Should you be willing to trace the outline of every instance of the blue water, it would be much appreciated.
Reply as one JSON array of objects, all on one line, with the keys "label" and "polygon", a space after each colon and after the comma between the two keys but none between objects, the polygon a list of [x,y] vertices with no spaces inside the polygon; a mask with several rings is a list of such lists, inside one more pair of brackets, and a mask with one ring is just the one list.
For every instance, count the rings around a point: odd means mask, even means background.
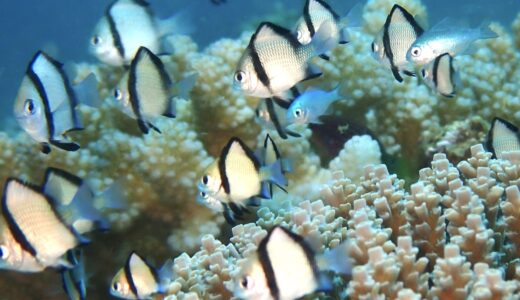
[{"label": "blue water", "polygon": [[[7,128],[18,128],[11,118],[12,105],[29,60],[38,49],[46,50],[64,63],[85,61],[98,62],[87,51],[91,33],[96,23],[102,15],[109,0],[49,0],[45,1],[27,0],[12,1],[2,0],[0,5],[0,130]],[[153,9],[159,18],[165,18],[178,11],[185,10],[192,16],[192,22],[196,29],[193,38],[199,45],[201,49],[210,43],[223,37],[236,38],[246,29],[253,29],[255,24],[252,20],[260,21],[263,17],[274,13],[281,7],[297,15],[301,10],[304,0],[267,1],[263,0],[230,0],[219,6],[215,6],[208,0],[193,0],[189,1],[171,0],[151,1]],[[486,20],[502,22],[507,28],[520,10],[520,0],[503,0],[494,2],[487,0],[464,1],[428,0],[423,2],[428,6],[430,25],[447,16],[465,19],[474,25]],[[10,294],[13,290],[24,289],[24,285],[30,285],[42,291],[44,299],[64,299],[58,280],[58,275],[48,271],[46,277],[39,274],[20,274],[12,272],[0,271],[0,299],[16,299]],[[339,12],[344,12],[354,2],[342,0],[327,1]],[[92,280],[100,286],[105,282],[108,286],[111,274],[105,274],[105,277],[97,277]],[[27,295],[26,299],[43,299],[35,295]],[[294,24],[295,19],[288,19],[286,25]]]}]

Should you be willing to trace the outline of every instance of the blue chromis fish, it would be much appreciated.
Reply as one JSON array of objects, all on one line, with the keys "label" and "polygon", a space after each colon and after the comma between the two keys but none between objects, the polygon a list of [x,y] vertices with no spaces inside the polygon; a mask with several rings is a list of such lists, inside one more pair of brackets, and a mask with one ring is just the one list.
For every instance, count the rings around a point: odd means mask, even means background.
[{"label": "blue chromis fish", "polygon": [[2,201],[2,217],[0,221],[0,268],[24,272],[39,272],[48,267],[63,267],[70,268],[71,264],[64,257],[68,251],[89,241],[80,235],[71,227],[64,222],[56,211],[52,200],[42,192],[39,188],[11,178],[6,181]]},{"label": "blue chromis fish", "polygon": [[418,66],[422,66],[432,61],[437,57],[444,53],[448,53],[453,57],[459,54],[465,53],[470,47],[473,42],[480,39],[485,39],[496,38],[498,35],[488,27],[488,25],[484,24],[477,28],[469,28],[462,26],[452,19],[446,18],[427,31],[415,40],[408,50],[406,56],[407,60]]},{"label": "blue chromis fish", "polygon": [[77,248],[68,251],[67,256],[68,260],[73,264],[73,267],[69,269],[64,269],[60,271],[62,280],[62,285],[64,290],[67,295],[69,300],[86,300],[87,290],[87,279],[85,271],[85,265],[83,251]]},{"label": "blue chromis fish", "polygon": [[161,134],[161,132],[151,121],[155,118],[162,115],[169,118],[175,118],[176,113],[175,94],[179,94],[179,97],[187,99],[188,94],[195,82],[196,76],[192,75],[182,80],[177,84],[173,84],[161,60],[151,51],[144,47],[140,47],[134,59],[132,60],[129,71],[125,74],[114,91],[114,97],[118,103],[121,110],[127,115],[137,120],[138,126],[143,133],[148,133],[150,128]]},{"label": "blue chromis fish", "polygon": [[332,104],[337,101],[345,98],[341,93],[340,88],[340,84],[336,88],[331,91],[326,91],[318,89],[310,89],[298,96],[291,104],[286,113],[286,118],[290,129],[292,124],[302,125],[311,123],[316,124],[321,124],[320,117],[326,114]]},{"label": "blue chromis fish", "polygon": [[44,179],[43,192],[53,200],[54,206],[63,221],[77,232],[83,234],[97,229],[102,230],[107,230],[111,227],[109,222],[102,212],[108,210],[121,210],[126,208],[125,197],[119,182],[115,182],[101,193],[95,194],[89,186],[87,181],[75,175],[60,169],[51,167],[46,170]]},{"label": "blue chromis fish", "polygon": [[309,243],[302,237],[280,226],[275,226],[260,243],[255,254],[249,257],[243,265],[235,281],[234,295],[242,299],[253,300],[290,300],[297,299],[316,291],[329,291],[332,287],[331,280],[323,273],[328,270],[343,274],[350,274],[351,267],[347,253],[347,242],[342,243],[337,247],[321,255],[317,255]]},{"label": "blue chromis fish", "polygon": [[394,4],[383,26],[372,43],[371,47],[374,58],[382,64],[389,68],[397,81],[402,82],[403,80],[401,73],[410,76],[414,76],[413,68],[407,60],[407,52],[409,48],[415,41],[423,33],[423,29],[409,12],[398,4]]},{"label": "blue chromis fish", "polygon": [[289,124],[286,118],[286,112],[290,105],[290,102],[286,101],[277,101],[276,99],[268,98],[259,102],[255,110],[256,120],[258,124],[265,128],[272,130],[276,130],[278,134],[282,139],[286,139],[290,136],[295,137],[301,137],[301,135],[286,128]]},{"label": "blue chromis fish", "polygon": [[287,29],[269,22],[264,22],[259,25],[256,31],[252,36],[246,49],[239,60],[234,76],[234,87],[240,89],[247,95],[263,98],[276,97],[283,99],[290,99],[290,89],[301,81],[321,76],[320,70],[308,61],[313,57],[325,53],[336,46],[338,42],[329,34],[335,26],[329,21],[324,21],[314,36],[311,43],[307,45],[300,44],[296,37]]},{"label": "blue chromis fish", "polygon": [[107,8],[104,15],[98,22],[91,37],[89,47],[89,51],[102,62],[111,65],[117,66],[128,65],[135,55],[140,47],[143,46],[149,49],[154,53],[159,53],[162,51],[161,44],[161,39],[166,36],[174,33],[181,34],[190,33],[191,27],[184,14],[175,15],[168,19],[164,20],[159,20],[154,16],[148,3],[143,0],[118,0],[111,3]]},{"label": "blue chromis fish", "polygon": [[113,296],[124,299],[151,299],[152,294],[164,293],[166,287],[173,278],[173,260],[168,260],[159,271],[154,268],[135,252],[132,252],[129,256],[123,268],[118,271],[112,280],[110,287],[110,292]]},{"label": "blue chromis fish", "polygon": [[242,142],[239,138],[233,136],[222,150],[220,155],[205,171],[198,185],[199,192],[205,196],[210,197],[221,202],[224,216],[229,223],[233,224],[236,216],[240,217],[246,210],[246,205],[257,205],[258,198],[268,199],[270,196],[268,188],[268,182],[281,186],[287,186],[287,181],[282,171],[281,162],[277,161],[268,166],[264,166],[249,147]]},{"label": "blue chromis fish", "polygon": [[80,146],[67,138],[65,133],[76,130],[81,130],[82,126],[76,108],[80,101],[87,102],[91,100],[77,98],[83,96],[88,97],[92,95],[85,90],[95,91],[95,86],[86,86],[92,83],[93,77],[89,76],[80,86],[71,86],[68,78],[63,69],[63,65],[42,51],[38,51],[34,56],[28,66],[14,103],[14,115],[20,125],[33,139],[41,144],[43,154],[51,151],[49,144],[68,151],[76,151]]},{"label": "blue chromis fish", "polygon": [[455,90],[456,86],[455,80],[457,79],[453,65],[453,57],[448,53],[444,53],[437,57],[431,62],[426,65],[421,70],[421,75],[424,81],[429,88],[441,95],[445,97],[454,97],[456,92]]},{"label": "blue chromis fish", "polygon": [[509,153],[514,152],[520,152],[520,133],[518,127],[507,121],[501,118],[495,117],[492,122],[491,127],[488,133],[486,143],[486,147],[488,151],[492,152],[494,157],[498,159],[505,159]]}]

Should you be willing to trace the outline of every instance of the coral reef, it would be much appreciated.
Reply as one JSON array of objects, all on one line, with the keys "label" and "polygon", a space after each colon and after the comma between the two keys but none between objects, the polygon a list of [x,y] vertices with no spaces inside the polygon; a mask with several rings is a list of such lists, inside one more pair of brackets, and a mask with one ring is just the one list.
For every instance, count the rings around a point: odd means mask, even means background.
[{"label": "coral reef", "polygon": [[[192,73],[197,73],[197,82],[188,99],[177,99],[177,119],[158,119],[155,123],[163,132],[141,135],[135,121],[118,111],[111,97],[113,88],[125,70],[98,65],[78,64],[78,78],[94,71],[99,80],[99,92],[103,101],[98,107],[80,106],[85,129],[69,135],[83,147],[76,153],[55,149],[46,157],[24,133],[0,133],[0,181],[12,175],[39,184],[47,166],[59,167],[90,180],[95,191],[100,191],[115,180],[122,180],[129,200],[130,209],[110,215],[121,243],[105,260],[124,257],[133,247],[163,257],[176,256],[174,267],[175,279],[168,288],[167,299],[226,299],[232,296],[232,280],[244,258],[248,258],[271,226],[282,225],[307,238],[321,242],[322,250],[333,248],[345,240],[351,241],[349,252],[353,267],[351,280],[335,276],[332,296],[338,298],[365,299],[369,298],[432,299],[443,297],[485,299],[507,298],[520,291],[520,191],[520,155],[512,155],[510,160],[496,160],[479,145],[487,129],[486,121],[497,115],[520,124],[520,99],[518,93],[520,78],[520,13],[513,25],[514,38],[501,25],[492,24],[500,38],[478,42],[478,51],[471,55],[457,57],[455,62],[462,81],[456,97],[449,100],[434,94],[410,76],[401,84],[371,57],[370,46],[374,35],[381,27],[391,6],[390,1],[369,0],[364,9],[362,30],[351,32],[351,43],[334,48],[328,61],[315,58],[323,77],[302,83],[328,89],[341,83],[343,92],[351,97],[334,105],[334,114],[347,121],[362,124],[371,130],[383,146],[369,136],[356,136],[345,143],[338,156],[324,168],[309,140],[312,130],[304,129],[303,138],[282,140],[275,132],[269,132],[285,158],[291,159],[294,171],[289,174],[288,194],[279,191],[256,211],[257,222],[234,226],[228,243],[223,218],[195,202],[197,182],[201,173],[231,136],[238,136],[253,147],[262,143],[266,132],[253,123],[254,109],[259,99],[244,96],[232,87],[233,70],[252,33],[245,33],[237,39],[221,39],[202,51],[187,35],[168,38],[175,51],[162,59],[175,82]],[[380,159],[384,151],[405,162],[393,175]],[[415,15],[426,16],[426,8],[417,0],[396,1]],[[405,178],[416,180],[407,190]],[[323,294],[308,297],[326,299]]]}]

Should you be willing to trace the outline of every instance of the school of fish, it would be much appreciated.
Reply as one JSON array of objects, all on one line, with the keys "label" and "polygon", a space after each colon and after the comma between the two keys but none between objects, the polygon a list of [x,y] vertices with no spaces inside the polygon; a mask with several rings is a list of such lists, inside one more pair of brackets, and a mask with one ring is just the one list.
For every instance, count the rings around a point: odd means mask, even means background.
[{"label": "school of fish", "polygon": [[[277,131],[279,139],[301,138],[301,129],[310,124],[323,124],[323,116],[333,113],[334,103],[351,97],[343,91],[341,83],[330,92],[312,87],[300,92],[298,84],[322,76],[322,71],[312,63],[313,59],[329,59],[329,52],[336,47],[349,47],[349,30],[357,30],[361,13],[360,4],[354,5],[350,12],[342,16],[323,0],[306,0],[300,17],[292,30],[268,21],[260,22],[232,73],[233,86],[245,95],[261,98],[256,109],[256,120],[261,126]],[[61,272],[63,289],[70,299],[86,299],[88,289],[83,247],[92,242],[87,235],[94,230],[110,230],[110,224],[105,215],[107,211],[127,209],[118,180],[104,192],[96,195],[89,186],[88,180],[49,166],[40,185],[11,177],[5,182],[1,201],[0,236],[0,268],[20,272],[40,272],[47,268],[56,268]],[[113,88],[113,100],[121,111],[136,122],[136,126],[144,134],[160,134],[162,130],[153,123],[158,118],[176,118],[176,98],[188,99],[198,75],[193,74],[173,83],[159,55],[164,52],[161,40],[168,35],[191,32],[182,13],[161,21],[155,17],[149,4],[143,0],[117,0],[109,4],[96,26],[89,43],[89,50],[101,63],[116,67],[124,67],[126,71]],[[470,52],[473,41],[498,37],[485,24],[477,28],[467,28],[448,18],[429,28],[423,27],[420,17],[411,15],[404,7],[395,4],[389,12],[384,25],[374,37],[371,47],[373,57],[400,82],[414,76],[434,93],[447,98],[455,96],[460,84],[454,64],[458,56]],[[296,299],[316,291],[329,291],[332,287],[330,272],[350,276],[351,268],[347,254],[348,241],[324,253],[317,250],[319,246],[282,226],[272,228],[235,278],[234,296],[244,299]],[[77,85],[71,85],[71,76],[57,59],[39,50],[29,62],[14,103],[14,114],[20,126],[46,154],[52,151],[75,151],[82,147],[67,136],[69,132],[83,130],[82,120],[77,108],[81,105],[95,106],[98,101],[96,76],[91,75]],[[263,144],[255,149],[243,142],[240,137],[233,137],[222,148],[220,154],[199,177],[197,201],[211,210],[222,213],[229,224],[236,224],[264,201],[271,201],[275,189],[286,193],[288,182],[285,175],[293,170],[291,158],[282,156],[273,137],[266,134]],[[140,255],[132,251],[107,287],[111,295],[124,299],[150,299],[156,294],[164,293],[174,276],[171,259],[157,269]],[[507,152],[520,150],[520,134],[517,127],[506,120],[494,118],[485,145],[499,159]],[[227,1],[211,1],[217,6]]]}]

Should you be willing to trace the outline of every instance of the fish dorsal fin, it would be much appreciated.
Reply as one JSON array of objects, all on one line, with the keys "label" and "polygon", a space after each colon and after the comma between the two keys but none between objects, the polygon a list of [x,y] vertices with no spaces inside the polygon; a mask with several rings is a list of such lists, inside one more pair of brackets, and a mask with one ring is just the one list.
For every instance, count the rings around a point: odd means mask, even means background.
[{"label": "fish dorsal fin", "polygon": [[63,170],[56,168],[50,167],[46,170],[43,189],[45,194],[50,196],[55,201],[57,205],[66,205],[70,203],[78,191],[79,187],[82,183],[82,179]]},{"label": "fish dorsal fin", "polygon": [[424,31],[421,26],[417,23],[412,15],[402,7],[396,4],[395,4],[392,9],[389,16],[389,22],[388,26],[392,24],[407,24],[411,26],[414,30],[417,36],[421,35]]},{"label": "fish dorsal fin", "polygon": [[336,20],[340,19],[339,18],[339,15],[332,9],[330,5],[325,2],[321,0],[308,0],[305,7],[306,12],[308,12],[312,19],[313,12],[314,13],[321,13],[325,12],[330,13],[332,17]]},{"label": "fish dorsal fin", "polygon": [[433,26],[427,31],[432,32],[442,32],[446,31],[460,28],[464,29],[465,28],[469,28],[468,22],[463,19],[458,18],[456,19],[452,17],[445,17],[440,21]]},{"label": "fish dorsal fin", "polygon": [[290,30],[270,22],[262,22],[258,27],[251,41],[255,43],[280,39],[286,39],[290,42],[299,44],[297,40],[293,35]]},{"label": "fish dorsal fin", "polygon": [[125,272],[129,283],[133,291],[138,298],[145,297],[153,293],[157,292],[158,286],[157,276],[153,268],[139,255],[135,252],[132,252],[129,257],[126,266]]}]

